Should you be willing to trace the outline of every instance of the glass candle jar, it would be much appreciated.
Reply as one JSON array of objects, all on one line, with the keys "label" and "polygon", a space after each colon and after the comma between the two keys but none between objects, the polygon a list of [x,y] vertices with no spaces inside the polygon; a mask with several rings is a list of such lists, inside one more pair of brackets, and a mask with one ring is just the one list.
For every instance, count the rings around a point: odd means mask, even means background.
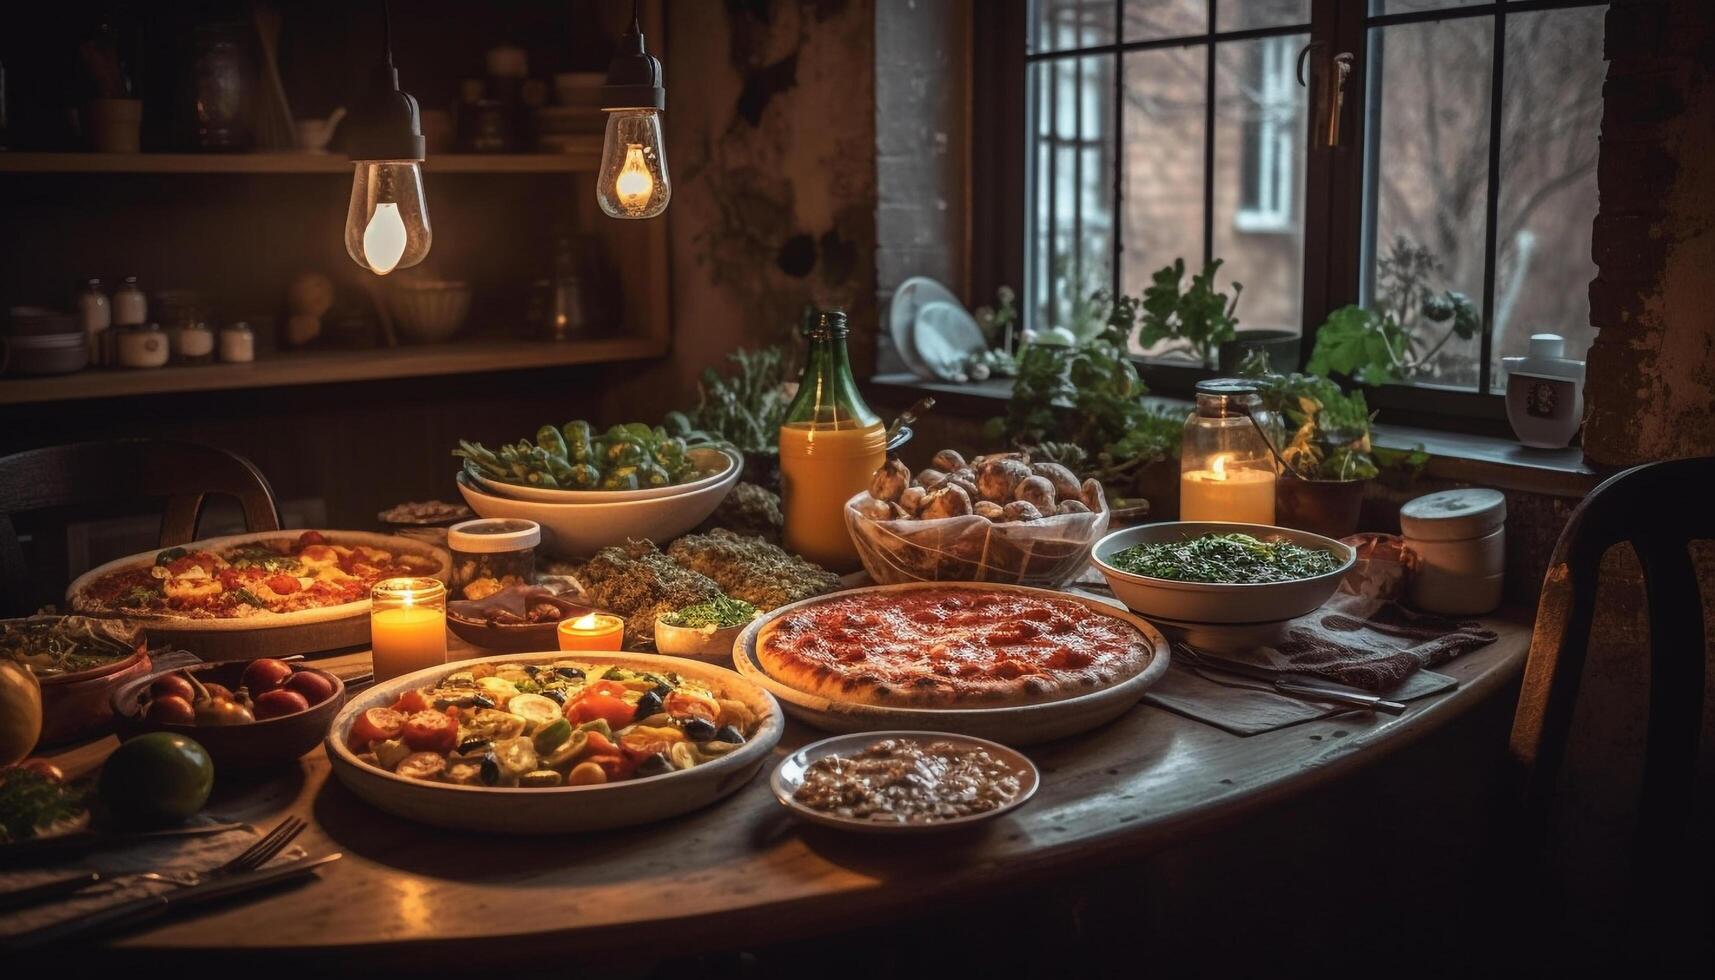
[{"label": "glass candle jar", "polygon": [[1210,521],[1274,525],[1276,470],[1273,453],[1253,417],[1261,410],[1256,384],[1240,379],[1214,379],[1196,384],[1196,409],[1185,425],[1181,453],[1180,519],[1186,521]]},{"label": "glass candle jar", "polygon": [[535,550],[541,539],[540,526],[533,521],[505,518],[481,518],[453,525],[447,531],[447,545],[452,557],[451,589],[456,598],[470,600],[482,599],[512,585],[528,585],[534,582]]},{"label": "glass candle jar", "polygon": [[608,652],[622,650],[624,634],[624,620],[616,616],[593,612],[581,617],[560,622],[557,630],[558,646],[563,651],[595,651]]},{"label": "glass candle jar", "polygon": [[425,576],[385,579],[373,586],[371,620],[374,681],[379,682],[426,668],[444,664],[447,659],[446,621],[446,588],[439,580]]}]

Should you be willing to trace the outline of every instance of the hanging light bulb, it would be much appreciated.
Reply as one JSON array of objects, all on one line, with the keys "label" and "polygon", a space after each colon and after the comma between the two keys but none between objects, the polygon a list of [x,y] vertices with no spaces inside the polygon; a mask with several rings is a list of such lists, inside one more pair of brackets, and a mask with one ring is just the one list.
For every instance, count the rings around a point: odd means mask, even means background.
[{"label": "hanging light bulb", "polygon": [[383,59],[351,117],[353,134],[348,143],[348,155],[355,165],[345,229],[345,242],[349,256],[362,267],[382,276],[420,263],[430,251],[432,235],[419,165],[426,155],[416,99],[398,89],[398,74],[392,62],[390,13],[384,0],[383,9],[386,22],[386,44]]},{"label": "hanging light bulb", "polygon": [[646,52],[635,0],[632,24],[612,62],[603,91],[603,105],[608,114],[602,158],[596,181],[596,199],[604,212],[614,218],[638,219],[654,217],[664,211],[672,196],[659,117],[665,102],[660,62]]}]

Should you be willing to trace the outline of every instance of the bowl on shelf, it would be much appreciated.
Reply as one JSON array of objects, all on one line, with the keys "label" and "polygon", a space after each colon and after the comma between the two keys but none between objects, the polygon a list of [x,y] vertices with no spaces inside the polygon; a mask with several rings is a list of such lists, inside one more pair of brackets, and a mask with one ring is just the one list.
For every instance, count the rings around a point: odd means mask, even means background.
[{"label": "bowl on shelf", "polygon": [[669,486],[640,488],[636,490],[580,490],[550,489],[524,484],[506,482],[488,477],[473,463],[466,462],[465,473],[489,494],[520,500],[554,504],[620,503],[676,496],[701,490],[720,482],[742,463],[734,452],[711,447],[689,449],[687,456],[697,465],[700,475],[697,479]]},{"label": "bowl on shelf", "polygon": [[[142,714],[142,700],[152,682],[164,672],[150,673],[118,688],[111,696],[115,727],[122,740],[157,730],[177,733],[199,742],[208,752],[218,772],[269,768],[292,764],[322,741],[345,700],[345,684],[333,673],[293,663],[294,672],[316,673],[333,684],[332,693],[306,710],[238,725],[177,725],[150,720]],[[178,671],[193,673],[198,681],[219,683],[235,691],[249,661],[229,661],[186,666]]]},{"label": "bowl on shelf", "polygon": [[468,505],[481,517],[526,519],[538,523],[544,530],[542,548],[553,556],[582,559],[609,545],[622,544],[631,538],[646,538],[663,543],[694,528],[711,515],[738,480],[740,467],[732,464],[717,480],[668,496],[626,500],[560,503],[520,500],[491,493],[462,472],[457,475],[458,488]]},{"label": "bowl on shelf", "polygon": [[385,291],[388,306],[400,338],[407,342],[425,344],[442,342],[451,338],[462,327],[469,312],[472,300],[472,289],[466,281],[417,279],[395,280],[386,284]]},{"label": "bowl on shelf", "polygon": [[[1355,563],[1355,549],[1339,541],[1306,531],[1272,526],[1215,522],[1168,522],[1127,528],[1107,535],[1094,545],[1092,557],[1114,594],[1127,607],[1193,645],[1220,652],[1248,649],[1272,642],[1287,622],[1317,610],[1335,594],[1342,579]],[[1109,563],[1114,555],[1131,547],[1227,533],[1245,533],[1266,541],[1286,540],[1304,547],[1331,551],[1339,561],[1336,569],[1313,577],[1273,583],[1214,583],[1188,582],[1146,576],[1122,570]]]}]

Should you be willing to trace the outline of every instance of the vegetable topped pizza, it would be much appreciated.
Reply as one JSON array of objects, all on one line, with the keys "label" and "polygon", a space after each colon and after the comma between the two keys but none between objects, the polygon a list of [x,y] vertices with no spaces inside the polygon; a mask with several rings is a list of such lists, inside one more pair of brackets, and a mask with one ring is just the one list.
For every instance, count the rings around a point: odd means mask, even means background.
[{"label": "vegetable topped pizza", "polygon": [[127,565],[98,576],[73,593],[72,606],[79,612],[100,615],[176,617],[200,619],[237,619],[326,608],[367,600],[376,582],[391,577],[436,575],[444,565],[435,555],[374,545],[354,539],[348,542],[332,541],[318,531],[306,531],[296,536],[270,540],[249,540],[220,547],[169,548],[158,553],[152,563]]}]

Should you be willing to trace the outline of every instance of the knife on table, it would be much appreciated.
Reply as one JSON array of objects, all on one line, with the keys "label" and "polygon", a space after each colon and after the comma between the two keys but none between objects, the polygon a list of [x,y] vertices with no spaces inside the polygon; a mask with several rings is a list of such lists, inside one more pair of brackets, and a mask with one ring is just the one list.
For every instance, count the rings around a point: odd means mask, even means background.
[{"label": "knife on table", "polygon": [[29,949],[93,931],[107,931],[132,926],[156,917],[177,906],[197,904],[226,898],[306,875],[316,868],[342,858],[340,851],[325,855],[272,865],[255,871],[218,877],[203,883],[125,902],[84,915],[0,940],[0,948],[11,950]]},{"label": "knife on table", "polygon": [[1306,680],[1302,676],[1210,655],[1181,644],[1176,645],[1183,659],[1192,666],[1235,675],[1263,682],[1279,693],[1300,699],[1316,700],[1397,715],[1402,714],[1408,707],[1402,702],[1389,700],[1376,695],[1318,680]]}]

